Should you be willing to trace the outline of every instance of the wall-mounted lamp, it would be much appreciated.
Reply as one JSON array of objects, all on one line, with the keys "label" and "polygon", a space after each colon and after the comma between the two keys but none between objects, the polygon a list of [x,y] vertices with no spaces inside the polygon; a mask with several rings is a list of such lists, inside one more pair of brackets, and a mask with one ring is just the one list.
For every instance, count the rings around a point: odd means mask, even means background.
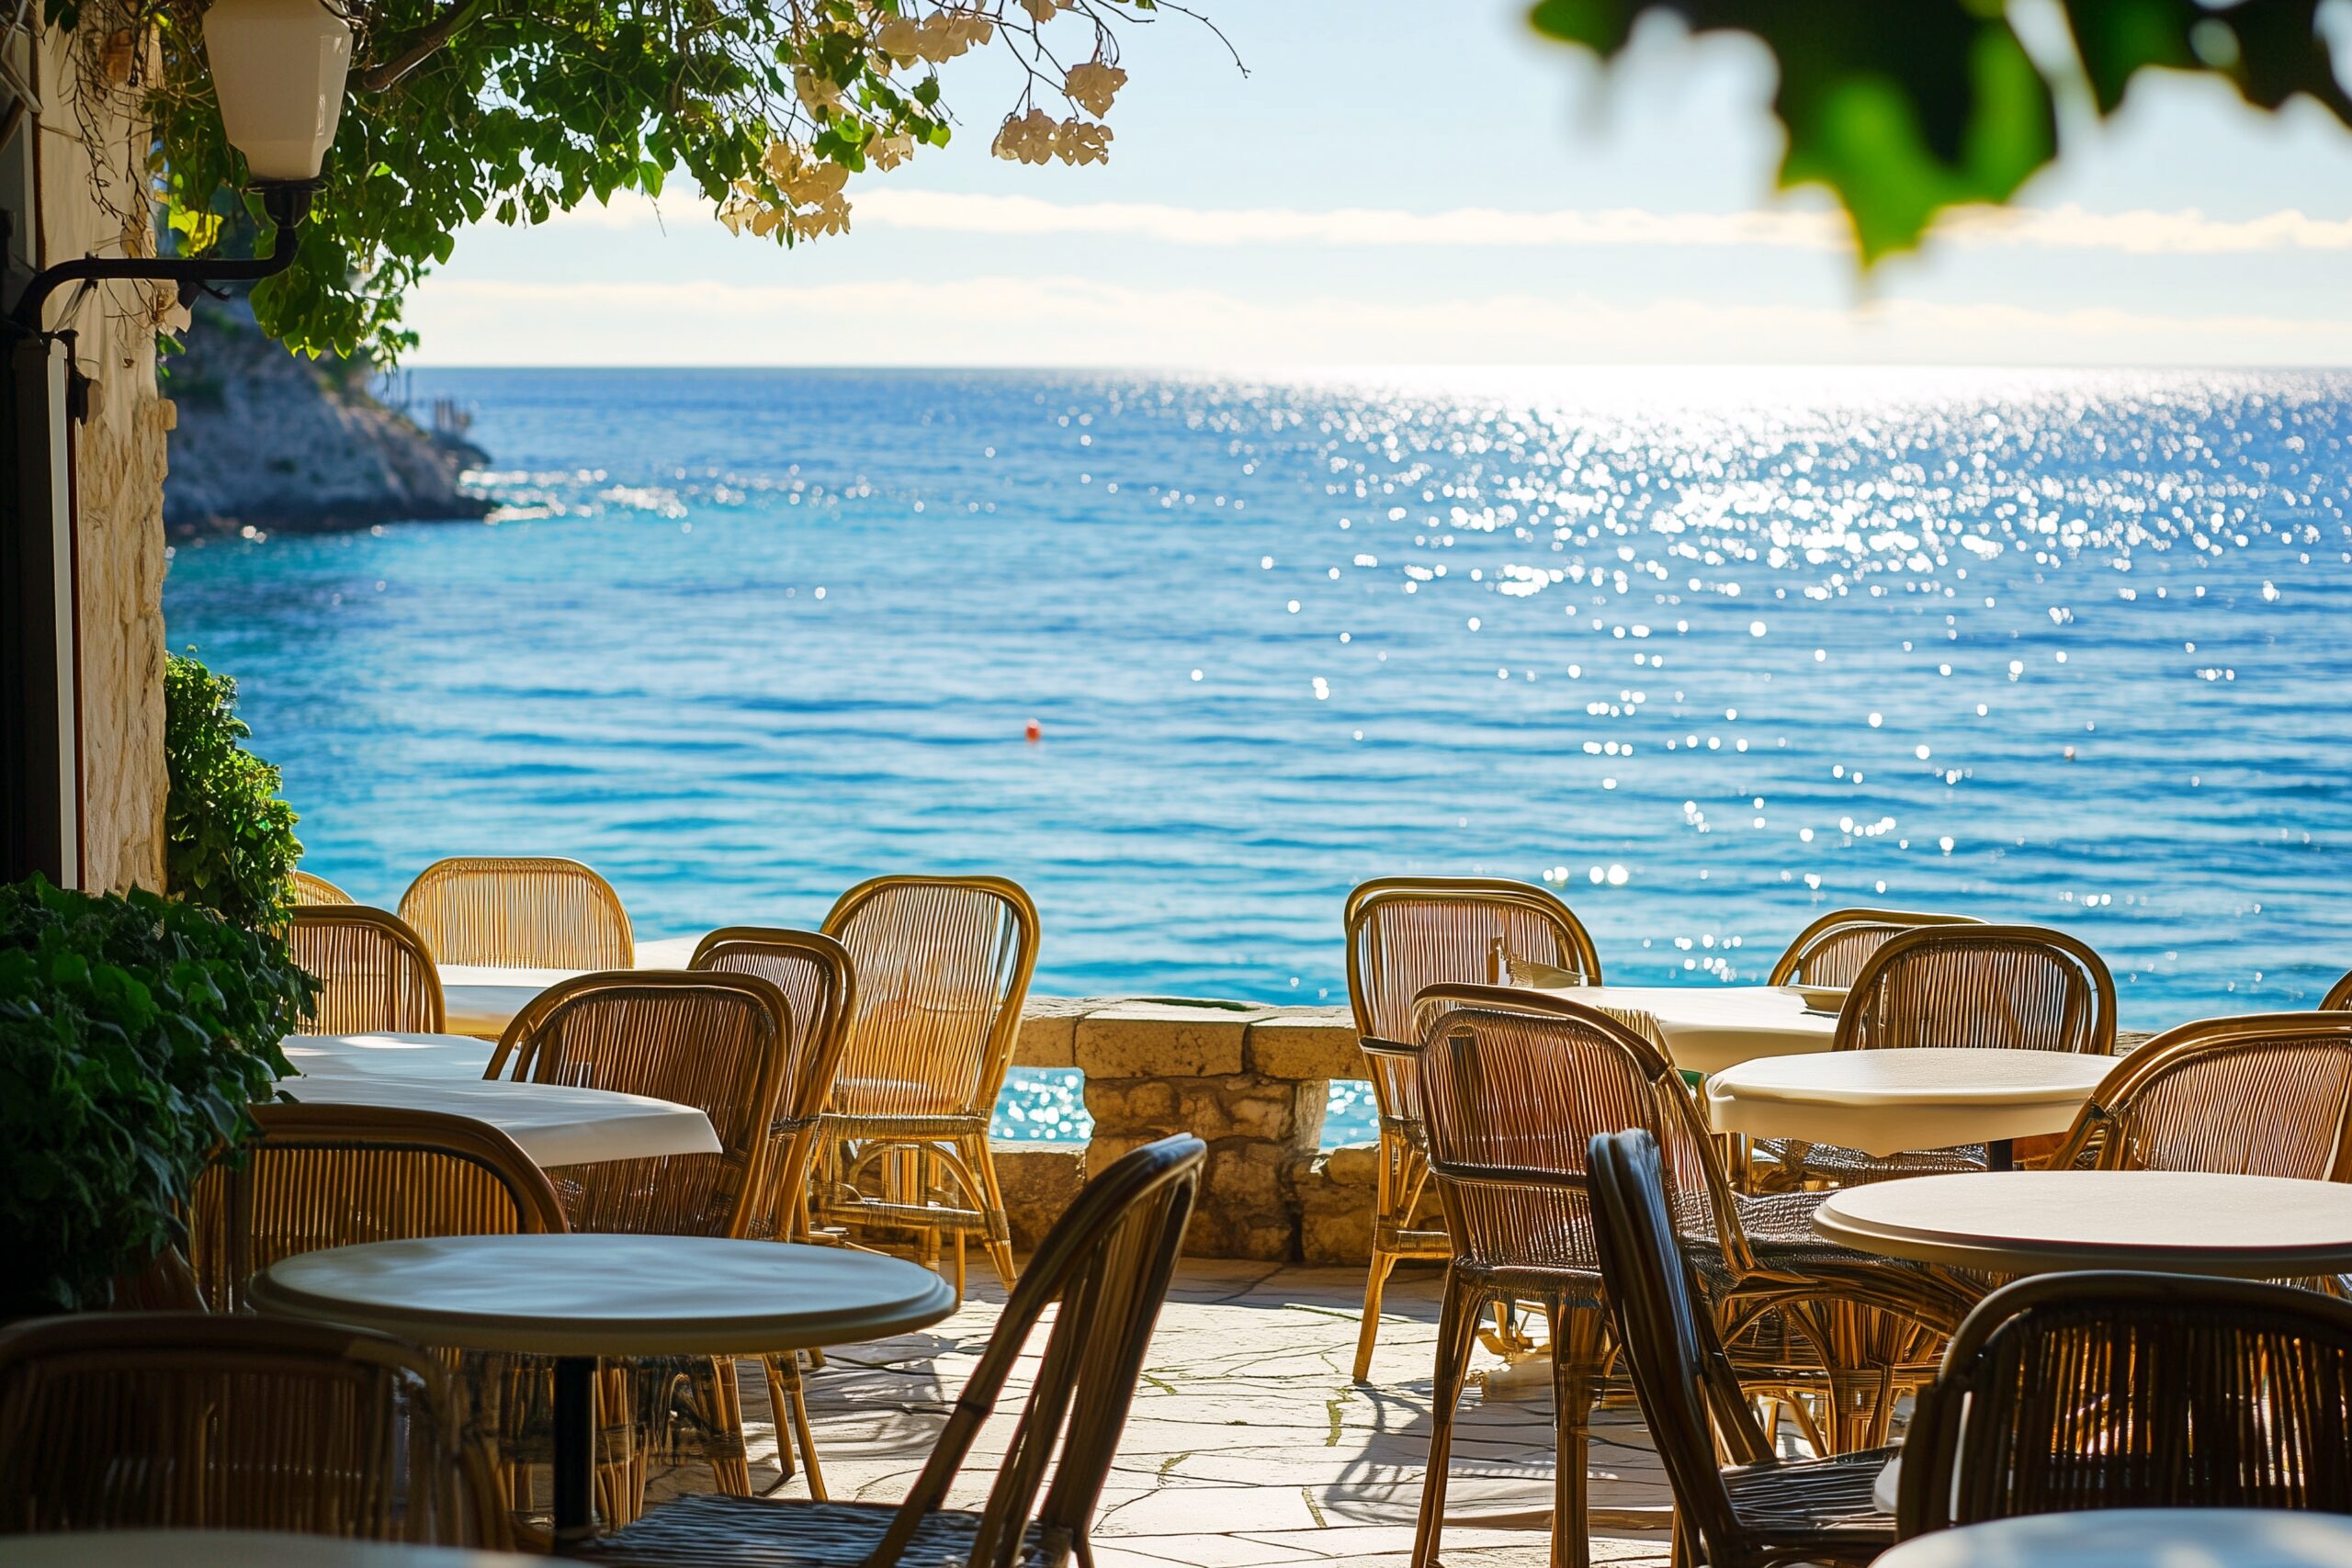
[{"label": "wall-mounted lamp", "polygon": [[351,28],[323,0],[216,0],[203,17],[205,47],[228,141],[245,156],[253,184],[277,230],[271,254],[248,260],[198,258],[79,258],[47,268],[29,280],[8,319],[23,332],[39,333],[43,307],[50,294],[68,283],[125,279],[175,281],[187,285],[259,280],[290,267],[300,248],[294,231],[306,218],[324,155],[335,134],[350,62]]}]

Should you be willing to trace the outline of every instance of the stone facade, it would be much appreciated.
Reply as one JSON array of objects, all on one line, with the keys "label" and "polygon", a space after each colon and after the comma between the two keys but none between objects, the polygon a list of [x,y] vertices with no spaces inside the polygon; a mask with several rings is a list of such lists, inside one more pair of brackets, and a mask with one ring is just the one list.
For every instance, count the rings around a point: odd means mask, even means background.
[{"label": "stone facade", "polygon": [[[166,440],[175,412],[158,393],[154,345],[157,330],[180,321],[175,295],[161,285],[118,284],[53,296],[46,324],[75,331],[75,361],[95,384],[88,420],[75,430],[85,813],[84,851],[86,883],[93,887],[161,886],[164,874],[163,662],[165,645],[161,600],[165,555],[161,516]],[[40,253],[43,265],[85,254],[153,249],[153,235],[140,202],[149,142],[144,130],[107,96],[85,102],[80,88],[84,39],[49,28],[41,34],[39,70],[49,110],[40,123]],[[142,215],[128,227],[114,212],[128,209]]]},{"label": "stone facade", "polygon": [[[1094,1129],[1084,1168],[1096,1171],[1138,1145],[1176,1133],[1192,1132],[1210,1145],[1204,1188],[1187,1241],[1188,1255],[1282,1261],[1362,1262],[1368,1256],[1374,1165],[1369,1149],[1318,1151],[1329,1083],[1365,1073],[1352,1024],[1344,1010],[1258,1008],[1227,1002],[1034,998],[1028,1005],[1015,1062],[1025,1066],[1079,1068]],[[1049,1145],[999,1145],[998,1158],[1017,1238],[1025,1224],[1041,1229],[1075,1191],[1074,1169],[1012,1177],[1012,1162],[1050,1162]]]}]

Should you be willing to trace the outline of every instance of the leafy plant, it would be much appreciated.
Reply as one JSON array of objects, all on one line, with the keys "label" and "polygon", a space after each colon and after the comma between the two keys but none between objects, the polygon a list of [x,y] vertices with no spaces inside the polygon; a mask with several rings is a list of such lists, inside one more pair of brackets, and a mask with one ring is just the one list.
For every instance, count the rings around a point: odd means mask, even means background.
[{"label": "leafy plant", "polygon": [[314,983],[293,964],[281,935],[253,931],[197,908],[142,890],[102,897],[61,890],[38,878],[0,888],[0,1318],[106,1305],[116,1276],[145,1267],[175,1238],[190,1189],[209,1159],[237,1144],[251,1125],[247,1107],[288,1071],[278,1044],[311,998]]},{"label": "leafy plant", "polygon": [[251,929],[275,923],[288,905],[291,875],[302,850],[293,832],[297,814],[279,795],[280,771],[243,749],[251,728],[235,716],[236,688],[233,679],[215,674],[193,657],[167,654],[164,681],[167,795],[165,809],[167,887],[172,894]]},{"label": "leafy plant", "polygon": [[[981,46],[1001,45],[1019,62],[1023,85],[993,146],[1001,157],[1099,163],[1112,136],[1101,120],[1123,82],[1113,22],[1184,9],[1171,0],[580,0],[560,6],[510,0],[335,0],[356,32],[351,88],[295,266],[252,291],[262,329],[299,350],[393,357],[413,339],[400,324],[401,299],[435,263],[447,263],[466,223],[532,223],[623,190],[656,196],[681,169],[730,226],[791,244],[848,227],[847,175],[892,166],[952,135],[937,65]],[[154,177],[181,250],[201,253],[241,226],[222,220],[243,182],[242,159],[225,141],[202,47],[203,0],[44,0],[52,25],[83,25],[104,45],[87,51],[83,90],[138,95],[155,121]],[[268,224],[256,197],[243,203],[263,232]],[[1046,115],[1040,96],[1064,104],[1064,118]],[[119,216],[144,228],[144,209]]]},{"label": "leafy plant", "polygon": [[1864,263],[1917,244],[1941,209],[1970,202],[2003,203],[2059,152],[2053,95],[2086,83],[2099,116],[2113,114],[2137,74],[2151,68],[2210,73],[2232,81],[2247,103],[2273,111],[2299,93],[2314,98],[2352,127],[2352,104],[2316,19],[2324,0],[2062,0],[2075,53],[2072,62],[2038,62],[2024,47],[1997,0],[1539,0],[1531,14],[1538,31],[1613,59],[1644,15],[1679,17],[1693,33],[1729,29],[1752,34],[1775,55],[1781,74],[1773,107],[1789,137],[1779,183],[1826,185],[1848,211]]}]

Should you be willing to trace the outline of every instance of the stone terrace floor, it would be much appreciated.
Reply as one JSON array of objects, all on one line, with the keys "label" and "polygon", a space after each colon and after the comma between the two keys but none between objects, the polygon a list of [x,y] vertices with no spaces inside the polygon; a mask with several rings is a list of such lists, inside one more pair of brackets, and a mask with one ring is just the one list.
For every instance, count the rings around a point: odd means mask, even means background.
[{"label": "stone terrace floor", "polygon": [[[1439,1275],[1401,1270],[1391,1286],[1371,1384],[1350,1382],[1363,1271],[1205,1260],[1184,1264],[1161,1319],[1094,1528],[1098,1568],[1256,1568],[1260,1565],[1341,1562],[1370,1568],[1403,1568],[1408,1560],[1427,1448]],[[922,1334],[837,1350],[808,1381],[812,1419],[831,1496],[897,1503],[916,1473],[995,1320],[1002,1293],[975,1268],[975,1292],[956,1315]],[[1519,1568],[1546,1563],[1553,1455],[1548,1374],[1521,1396],[1486,1402],[1476,1385],[1465,1396],[1456,1431],[1444,1559],[1450,1568]],[[1635,1411],[1597,1412],[1591,1454],[1596,1562],[1664,1564],[1668,1493]],[[742,1380],[756,1489],[779,1478],[763,1380],[749,1363]],[[972,1503],[984,1494],[1011,1423],[1000,1417],[985,1434],[955,1500]],[[689,1463],[656,1476],[653,1495],[707,1487],[707,1469]],[[798,1477],[776,1487],[777,1495],[806,1495]]]}]

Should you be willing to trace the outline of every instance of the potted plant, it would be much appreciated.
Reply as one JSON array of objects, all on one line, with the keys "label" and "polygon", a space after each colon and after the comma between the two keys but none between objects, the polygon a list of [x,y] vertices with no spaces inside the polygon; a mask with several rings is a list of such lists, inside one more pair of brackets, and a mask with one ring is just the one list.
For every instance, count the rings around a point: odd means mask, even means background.
[{"label": "potted plant", "polygon": [[209,1160],[232,1156],[252,1125],[248,1107],[289,1071],[279,1046],[314,994],[314,982],[293,962],[281,930],[289,874],[300,852],[275,769],[242,750],[246,727],[233,716],[234,686],[190,659],[172,658],[166,677],[167,866],[173,898],[141,889],[111,895],[64,891],[40,878],[0,888],[0,1319],[107,1306],[119,1280],[149,1269],[177,1242],[188,1193]]}]

